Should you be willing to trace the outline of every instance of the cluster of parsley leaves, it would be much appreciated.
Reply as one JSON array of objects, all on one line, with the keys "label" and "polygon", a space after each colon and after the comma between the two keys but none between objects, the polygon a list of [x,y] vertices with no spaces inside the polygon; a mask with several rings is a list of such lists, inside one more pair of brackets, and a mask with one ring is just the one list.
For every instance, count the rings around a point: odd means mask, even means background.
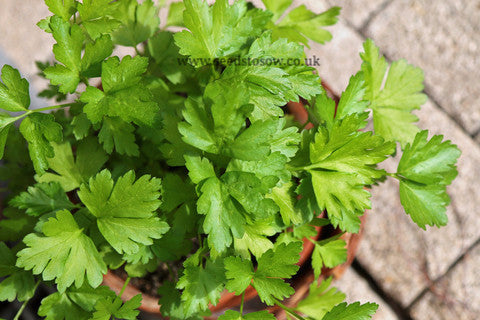
[{"label": "cluster of parsley leaves", "polygon": [[[101,283],[106,270],[124,269],[129,277],[142,277],[162,266],[170,271],[159,290],[161,313],[171,319],[200,319],[209,313],[209,306],[217,304],[224,289],[242,296],[251,286],[266,305],[280,307],[292,318],[317,320],[370,319],[377,309],[377,304],[344,304],[345,295],[330,287],[331,279],[311,285],[308,297],[293,307],[282,303],[296,292],[287,280],[296,275],[304,238],[314,244],[311,262],[315,278],[320,278],[323,267],[332,268],[346,261],[347,249],[341,234],[325,239],[316,240],[318,226],[332,225],[342,232],[358,233],[362,214],[371,207],[370,188],[391,176],[399,180],[400,198],[405,210],[419,227],[446,225],[447,187],[457,175],[455,164],[461,152],[451,143],[417,128],[414,111],[425,102],[422,71],[401,60],[389,64],[371,40],[365,41],[361,71],[352,77],[338,104],[327,95],[315,70],[304,63],[259,65],[228,63],[232,61],[305,61],[305,47],[312,41],[323,43],[332,39],[325,27],[334,24],[341,9],[336,7],[317,15],[303,5],[290,10],[293,0],[262,0],[267,10],[256,8],[245,1],[217,0],[211,7],[203,0],[188,0],[170,5],[167,21],[160,24],[159,9],[152,1],[120,0],[44,0],[52,14],[37,25],[54,38],[55,63],[38,63],[41,75],[50,81],[48,88],[39,95],[64,103],[37,109],[30,107],[29,83],[11,65],[2,67],[0,90],[0,156],[3,160],[0,177],[8,185],[0,227],[0,300],[28,302],[40,284],[55,287],[56,292],[43,299],[37,314],[48,319],[136,319],[142,296],[126,301]],[[307,130],[284,111],[286,103],[303,99],[312,128]],[[243,313],[243,298],[240,311],[227,311],[220,320],[276,319],[267,311]],[[388,173],[377,165],[396,153],[398,143],[404,152],[396,173]],[[129,47],[136,53],[119,58],[114,53],[117,46]],[[372,114],[374,131],[364,130]],[[179,33],[170,32],[171,27],[186,27]]]}]

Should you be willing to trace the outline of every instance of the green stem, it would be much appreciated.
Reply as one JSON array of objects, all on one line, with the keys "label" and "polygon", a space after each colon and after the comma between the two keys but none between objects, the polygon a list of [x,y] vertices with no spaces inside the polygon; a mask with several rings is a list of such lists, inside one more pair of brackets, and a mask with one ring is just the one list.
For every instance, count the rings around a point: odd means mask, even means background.
[{"label": "green stem", "polygon": [[170,275],[172,279],[172,281],[175,281],[176,279],[175,273],[174,273],[172,268],[171,267],[168,263],[165,263],[165,265],[166,265]]},{"label": "green stem", "polygon": [[[24,301],[21,307],[18,311],[13,319],[14,320],[19,320],[20,317],[27,305],[30,300],[31,299],[26,299],[28,300]],[[38,280],[34,288],[33,292],[35,293],[35,292],[38,287],[40,283]]]},{"label": "green stem", "polygon": [[397,173],[391,173],[387,172],[386,175],[387,176],[389,176],[395,178],[399,180],[401,180],[401,179],[400,175],[399,177]]},{"label": "green stem", "polygon": [[81,80],[87,87],[90,86],[89,81],[87,77],[82,77]]},{"label": "green stem", "polygon": [[242,294],[241,300],[240,311],[241,316],[243,316],[244,301],[245,299],[245,290]]},{"label": "green stem", "polygon": [[215,64],[213,63],[212,62],[211,67],[212,71],[215,78],[214,80],[216,80],[220,78],[220,74],[218,72],[215,67]]},{"label": "green stem", "polygon": [[276,301],[275,304],[281,308],[286,312],[298,319],[301,320],[307,320],[307,319],[299,315],[295,310],[284,305],[278,301]]},{"label": "green stem", "polygon": [[21,307],[18,311],[14,318],[12,319],[14,320],[18,320],[26,307],[26,306],[28,303],[30,299],[25,301],[24,301]]},{"label": "green stem", "polygon": [[129,283],[131,279],[131,278],[132,277],[128,276],[118,296],[120,298],[121,298]]},{"label": "green stem", "polygon": [[26,113],[29,114],[30,114],[34,112],[39,112],[52,110],[56,109],[65,108],[70,106],[74,104],[75,103],[65,103],[67,104],[63,104],[52,106],[46,107],[33,110],[30,110]]},{"label": "green stem", "polygon": [[141,56],[141,53],[137,47],[135,45],[135,51],[138,56]]}]

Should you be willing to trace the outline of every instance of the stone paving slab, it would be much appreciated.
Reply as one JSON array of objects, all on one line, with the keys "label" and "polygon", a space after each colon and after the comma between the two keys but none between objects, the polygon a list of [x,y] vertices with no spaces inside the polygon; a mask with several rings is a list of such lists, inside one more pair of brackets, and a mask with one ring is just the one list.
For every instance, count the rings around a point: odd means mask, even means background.
[{"label": "stone paving slab", "polygon": [[[448,269],[480,236],[480,222],[475,214],[480,206],[480,199],[476,186],[480,178],[480,147],[471,139],[443,112],[429,101],[419,113],[421,119],[420,126],[430,128],[432,134],[441,132],[459,146],[463,153],[458,165],[459,175],[449,189],[453,204],[448,208],[449,224],[442,228],[428,228],[426,232],[417,227],[405,213],[399,201],[397,181],[389,180],[383,185],[374,189],[372,201],[373,207],[369,215],[364,238],[359,250],[358,259],[376,280],[385,291],[406,307],[415,299],[430,282],[444,274]],[[395,172],[399,157],[386,162],[385,166],[388,171]],[[466,277],[473,276],[467,273]],[[480,286],[475,289],[480,291]]]},{"label": "stone paving slab", "polygon": [[[416,319],[429,320],[471,320],[478,319],[480,312],[480,296],[479,292],[480,284],[480,278],[478,266],[480,265],[480,245],[477,245],[461,262],[442,279],[432,287],[430,291],[416,304],[412,307],[412,314]],[[473,275],[469,277],[464,275]]]},{"label": "stone paving slab", "polygon": [[35,75],[38,71],[34,61],[45,61],[52,58],[51,50],[55,42],[52,36],[46,33],[35,25],[36,23],[47,16],[51,15],[43,1],[35,0],[24,0],[20,1],[8,0],[1,1],[0,20],[0,48],[9,60],[13,62],[20,71],[23,76],[33,83],[33,86],[39,89],[46,87],[46,81]]},{"label": "stone paving slab", "polygon": [[340,21],[337,25],[330,29],[333,35],[333,40],[323,45],[313,43],[310,49],[306,49],[308,57],[318,57],[320,60],[320,67],[317,67],[320,77],[337,93],[343,92],[348,85],[350,77],[357,73],[360,69],[362,61],[359,53],[363,51],[363,40],[354,30],[347,26],[344,22]]},{"label": "stone paving slab", "polygon": [[394,2],[372,20],[366,31],[367,36],[372,37],[391,59],[405,58],[410,62],[425,70],[427,89],[434,99],[471,134],[476,133],[480,128],[480,87],[479,83],[480,75],[480,2],[470,0],[451,0],[447,1],[429,0],[399,0]]},{"label": "stone paving slab", "polygon": [[[431,228],[426,232],[418,228],[404,212],[399,200],[397,181],[389,181],[374,191],[373,208],[368,220],[365,238],[360,248],[358,259],[379,283],[383,289],[406,307],[428,285],[430,280],[442,275],[448,268],[480,235],[479,231],[480,224],[472,213],[476,212],[480,202],[479,192],[475,188],[480,178],[480,150],[477,144],[446,114],[430,101],[418,114],[421,118],[420,127],[430,129],[432,133],[442,133],[459,145],[463,152],[459,165],[460,175],[449,190],[452,197],[452,204],[448,210],[450,224],[443,229]],[[361,62],[358,54],[362,49],[363,38],[354,30],[341,21],[332,30],[335,39],[323,46],[313,46],[308,55],[315,54],[328,64],[323,64],[319,69],[320,74],[337,93],[343,91],[347,84],[349,77],[359,69]],[[390,161],[385,165],[394,172],[399,159]]]},{"label": "stone paving slab", "polygon": [[342,7],[341,18],[346,20],[350,23],[355,27],[359,29],[363,27],[373,13],[374,14],[377,10],[381,10],[383,6],[392,1],[393,0],[361,0],[363,1],[355,0],[327,0],[327,3],[332,6],[337,6]]},{"label": "stone paving slab", "polygon": [[401,320],[397,316],[383,299],[373,292],[366,280],[361,277],[350,267],[341,278],[333,283],[334,286],[347,295],[347,302],[351,303],[359,301],[360,303],[374,302],[379,305],[377,312],[373,318],[375,320]]},{"label": "stone paving slab", "polygon": [[[375,206],[370,215],[365,237],[359,251],[359,260],[386,291],[406,306],[430,283],[429,278],[433,279],[443,274],[465,249],[479,237],[480,224],[474,216],[480,204],[479,192],[475,188],[480,178],[480,148],[443,112],[430,102],[420,113],[421,125],[443,133],[461,146],[464,153],[459,166],[460,175],[450,190],[453,200],[448,212],[450,225],[442,230],[430,229],[426,232],[419,229],[404,213],[399,202],[396,181],[390,181],[375,192],[373,201]],[[412,62],[426,69],[428,89],[447,111],[462,123],[471,133],[479,123],[478,58],[472,57],[475,47],[480,41],[473,37],[468,27],[478,25],[476,1],[450,1],[433,4],[433,0],[414,1],[397,0],[371,22],[367,31],[391,58],[407,57]],[[41,18],[49,14],[42,1],[35,0],[9,1],[4,2],[0,15],[0,46],[28,77],[36,72],[33,62],[37,59],[44,59],[49,57],[54,40],[34,25]],[[323,46],[313,46],[308,55],[317,55],[321,58],[320,74],[337,93],[343,91],[347,84],[349,77],[359,70],[361,62],[359,54],[362,50],[362,37],[344,21],[331,28],[335,40]],[[364,297],[377,301],[375,295],[352,270],[349,275],[340,282],[349,297],[355,300]],[[375,1],[363,1],[360,9],[357,1],[341,1],[347,6],[344,13],[350,24],[358,25],[364,12],[373,12]],[[467,293],[474,295],[480,291],[480,285],[464,275],[474,275],[475,269],[465,267],[458,275],[468,288]],[[414,307],[414,312],[435,309],[435,295],[429,293]],[[327,8],[325,1],[295,1],[308,4],[312,8],[319,11]],[[464,303],[469,301],[467,294],[451,293]],[[458,14],[460,22],[447,21],[453,12]],[[401,22],[406,17],[421,22]],[[385,165],[395,170],[395,160]],[[436,36],[424,36],[423,34],[436,31]],[[480,256],[478,250],[471,253],[472,257]],[[392,37],[394,26],[399,26],[396,34]],[[458,3],[470,6],[463,10]],[[462,261],[455,270],[464,268]],[[434,6],[434,14],[430,14],[430,6]],[[458,38],[452,34],[466,33]],[[366,289],[357,291],[352,286]],[[442,76],[449,71],[450,77]],[[453,56],[458,62],[452,63]],[[425,319],[422,314],[418,319]]]}]

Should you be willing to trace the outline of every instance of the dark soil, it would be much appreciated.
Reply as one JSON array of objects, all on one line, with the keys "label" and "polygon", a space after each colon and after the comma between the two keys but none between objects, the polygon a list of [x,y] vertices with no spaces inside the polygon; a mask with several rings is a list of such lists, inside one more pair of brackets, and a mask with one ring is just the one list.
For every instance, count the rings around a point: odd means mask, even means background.
[{"label": "dark soil", "polygon": [[[161,263],[158,267],[156,271],[149,273],[145,276],[141,278],[131,278],[130,284],[140,290],[141,292],[151,296],[159,298],[158,289],[162,286],[163,282],[169,280],[171,281],[172,279],[166,263]],[[184,267],[182,265],[183,261],[177,261],[169,264],[171,269],[177,278],[178,280],[178,271]],[[122,267],[116,270],[112,270],[112,273],[124,280],[126,280],[128,276],[127,272]]]}]

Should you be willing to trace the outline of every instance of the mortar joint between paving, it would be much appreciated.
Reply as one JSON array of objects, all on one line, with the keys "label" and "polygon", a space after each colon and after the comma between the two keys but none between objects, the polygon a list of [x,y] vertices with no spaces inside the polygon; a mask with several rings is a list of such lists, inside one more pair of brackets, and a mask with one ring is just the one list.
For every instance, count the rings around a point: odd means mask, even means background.
[{"label": "mortar joint between paving", "polygon": [[438,282],[439,282],[444,278],[451,272],[462,262],[468,257],[469,253],[473,251],[477,246],[480,246],[480,237],[475,242],[466,249],[447,269],[443,274],[439,276],[435,279],[430,282],[428,286],[419,293],[411,302],[406,308],[408,310],[412,309],[414,305],[418,303],[428,292],[432,292],[432,290]]},{"label": "mortar joint between paving", "polygon": [[373,291],[385,301],[385,302],[392,310],[401,320],[414,320],[411,316],[408,308],[404,308],[401,303],[383,289],[378,282],[368,270],[367,270],[356,258],[352,264],[352,267],[359,276],[365,279],[365,280]]},{"label": "mortar joint between paving", "polygon": [[378,15],[389,7],[394,1],[395,0],[384,0],[376,9],[371,12],[363,24],[359,27],[357,31],[361,34],[364,35],[367,29],[371,23]]}]

